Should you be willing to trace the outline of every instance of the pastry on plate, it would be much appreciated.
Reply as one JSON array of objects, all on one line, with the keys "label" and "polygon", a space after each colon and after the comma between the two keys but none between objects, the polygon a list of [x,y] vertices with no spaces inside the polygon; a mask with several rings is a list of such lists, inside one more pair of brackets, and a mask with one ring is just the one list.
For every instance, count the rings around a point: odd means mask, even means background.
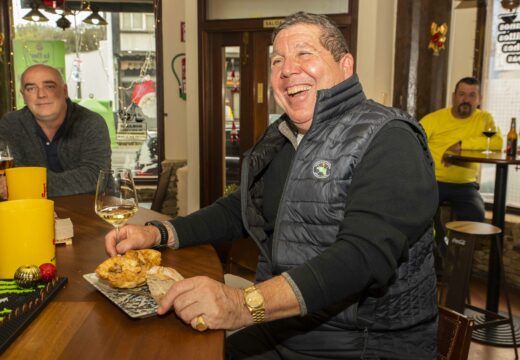
[{"label": "pastry on plate", "polygon": [[96,268],[96,273],[99,278],[106,281],[112,286],[118,288],[134,288],[146,284],[146,274],[149,269],[161,263],[161,252],[151,249],[145,249],[143,250],[130,250],[122,256],[115,256],[106,260]]}]

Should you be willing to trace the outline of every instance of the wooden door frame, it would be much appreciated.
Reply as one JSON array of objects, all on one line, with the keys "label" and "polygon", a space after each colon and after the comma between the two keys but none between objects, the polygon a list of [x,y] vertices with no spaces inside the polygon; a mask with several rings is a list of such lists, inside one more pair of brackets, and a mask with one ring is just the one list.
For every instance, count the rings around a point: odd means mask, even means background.
[{"label": "wooden door frame", "polygon": [[3,80],[0,83],[0,117],[4,114],[13,110],[15,106],[15,92],[13,84],[14,79],[12,47],[13,29],[12,20],[10,14],[10,7],[11,5],[9,0],[0,0],[0,37],[3,41],[0,41],[0,73]]},{"label": "wooden door frame", "polygon": [[[218,197],[222,196],[223,183],[222,166],[223,149],[221,136],[223,129],[221,124],[217,124],[214,120],[215,108],[223,113],[220,96],[217,100],[210,97],[211,93],[218,94],[221,87],[220,81],[211,81],[218,78],[217,74],[213,74],[211,66],[215,53],[209,40],[215,33],[248,32],[251,40],[257,32],[273,31],[264,27],[264,18],[224,20],[207,20],[205,4],[207,0],[198,0],[198,41],[199,57],[198,61],[199,81],[199,140],[200,162],[200,206],[204,207],[214,202]],[[358,0],[344,0],[349,2],[349,13],[328,16],[340,27],[346,38],[351,52],[355,58],[357,45],[357,34]],[[245,151],[242,144],[255,142],[262,133],[265,128],[254,121],[241,121],[241,154]],[[255,118],[262,116],[266,118],[265,110],[252,98],[248,100],[241,96],[241,119],[245,119],[246,109],[251,110]],[[241,80],[241,89],[251,90],[255,95],[256,85],[263,76],[260,67],[263,61],[259,59],[259,65],[255,70],[250,83]],[[256,60],[260,50],[242,46],[240,50],[246,52],[240,56],[246,55]],[[263,81],[264,103],[267,99],[267,81]],[[251,61],[241,66],[251,66]],[[271,19],[283,19],[283,17],[272,17]]]}]

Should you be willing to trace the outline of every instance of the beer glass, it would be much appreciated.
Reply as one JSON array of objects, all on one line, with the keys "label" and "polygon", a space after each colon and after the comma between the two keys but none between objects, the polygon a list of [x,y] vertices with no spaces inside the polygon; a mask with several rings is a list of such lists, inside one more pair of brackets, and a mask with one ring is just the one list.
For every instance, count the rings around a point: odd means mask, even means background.
[{"label": "beer glass", "polygon": [[113,170],[101,170],[98,177],[95,202],[95,211],[98,216],[115,227],[116,231],[116,242],[119,242],[119,228],[127,222],[138,210],[138,202],[134,182],[132,177],[132,173],[130,169],[117,169]]},{"label": "beer glass", "polygon": [[6,141],[2,140],[0,140],[0,175],[5,175],[5,169],[10,168],[14,166],[14,160],[9,149],[9,147]]}]

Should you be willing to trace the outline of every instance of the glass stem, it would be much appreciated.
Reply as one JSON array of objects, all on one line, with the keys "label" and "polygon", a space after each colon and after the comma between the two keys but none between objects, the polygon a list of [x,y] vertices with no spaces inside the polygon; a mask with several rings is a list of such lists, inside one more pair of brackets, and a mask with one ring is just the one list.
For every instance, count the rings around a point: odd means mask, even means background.
[{"label": "glass stem", "polygon": [[119,242],[119,226],[115,226],[116,234],[116,244],[120,243]]},{"label": "glass stem", "polygon": [[489,153],[490,149],[490,137],[488,137],[487,140],[487,150]]}]

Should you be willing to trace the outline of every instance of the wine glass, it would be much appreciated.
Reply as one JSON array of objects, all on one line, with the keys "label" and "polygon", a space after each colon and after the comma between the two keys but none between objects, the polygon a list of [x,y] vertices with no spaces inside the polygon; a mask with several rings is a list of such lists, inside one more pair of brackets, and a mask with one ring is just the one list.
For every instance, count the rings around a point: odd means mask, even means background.
[{"label": "wine glass", "polygon": [[495,124],[489,122],[482,132],[483,135],[487,137],[487,146],[486,150],[482,151],[483,154],[491,154],[492,152],[490,149],[490,143],[491,137],[495,135],[497,131],[496,126]]},{"label": "wine glass", "polygon": [[14,166],[14,160],[12,156],[8,145],[6,141],[2,140],[0,140],[0,175],[3,175],[5,172],[5,170]]},{"label": "wine glass", "polygon": [[116,230],[116,242],[119,242],[119,228],[127,222],[138,210],[138,204],[136,192],[131,170],[129,169],[116,169],[112,170],[100,170],[97,183],[95,203],[95,210],[97,215],[107,222],[113,225]]}]

